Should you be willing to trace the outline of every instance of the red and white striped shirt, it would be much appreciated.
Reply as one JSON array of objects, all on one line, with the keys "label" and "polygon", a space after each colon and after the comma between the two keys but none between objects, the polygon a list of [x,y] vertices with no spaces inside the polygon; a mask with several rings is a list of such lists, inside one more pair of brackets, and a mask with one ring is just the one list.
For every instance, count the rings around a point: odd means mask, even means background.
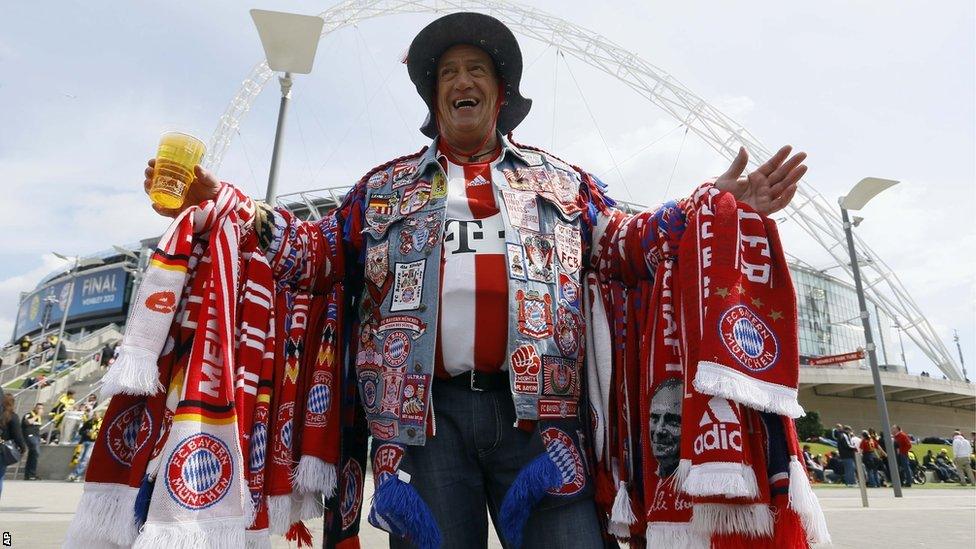
[{"label": "red and white striped shirt", "polygon": [[439,158],[446,172],[448,191],[444,232],[439,332],[435,369],[438,374],[453,376],[472,370],[483,372],[497,372],[504,367],[508,330],[508,275],[506,263],[505,228],[495,196],[494,181],[504,176],[494,168],[498,160],[458,165],[443,156]]}]

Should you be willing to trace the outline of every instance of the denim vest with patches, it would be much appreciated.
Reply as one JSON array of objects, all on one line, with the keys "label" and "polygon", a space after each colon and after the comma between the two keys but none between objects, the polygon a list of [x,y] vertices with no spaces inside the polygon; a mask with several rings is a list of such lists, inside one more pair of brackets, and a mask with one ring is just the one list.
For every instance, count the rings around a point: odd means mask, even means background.
[{"label": "denim vest with patches", "polygon": [[[367,181],[364,211],[365,281],[360,310],[360,330],[356,365],[360,395],[373,437],[415,446],[425,444],[427,415],[434,415],[431,398],[440,293],[440,276],[448,180],[437,158],[436,142],[424,152],[375,172]],[[569,166],[545,154],[519,149],[502,137],[502,153],[497,169],[506,176],[494,183],[495,197],[505,224],[509,296],[509,323],[506,360],[517,417],[524,420],[576,418],[579,406],[584,349],[581,280],[586,265],[579,193],[581,176]]]}]

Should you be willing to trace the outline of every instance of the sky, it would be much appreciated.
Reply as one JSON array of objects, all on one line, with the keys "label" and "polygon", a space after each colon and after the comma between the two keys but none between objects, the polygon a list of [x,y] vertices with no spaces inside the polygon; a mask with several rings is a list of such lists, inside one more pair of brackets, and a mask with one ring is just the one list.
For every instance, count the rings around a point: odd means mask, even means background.
[{"label": "sky", "polygon": [[[952,330],[958,330],[967,370],[976,370],[976,19],[971,0],[924,1],[720,2],[619,1],[591,2],[546,0],[523,3],[602,35],[664,71],[749,130],[771,150],[788,143],[809,154],[806,183],[833,203],[861,178],[870,176],[901,180],[859,213],[866,220],[855,230],[896,273],[955,358]],[[264,52],[247,10],[258,8],[316,15],[332,7],[332,2],[266,0],[252,5],[231,0],[170,0],[163,11],[156,2],[62,1],[56,4],[16,1],[0,6],[0,169],[0,338],[12,333],[20,292],[32,290],[43,276],[64,264],[50,252],[84,255],[160,234],[168,221],[154,214],[141,187],[142,171],[162,131],[178,128],[209,141],[220,117]],[[353,183],[373,165],[420,148],[428,141],[417,131],[426,113],[400,61],[415,33],[436,16],[432,14],[401,14],[374,18],[332,33],[321,40],[312,74],[296,76],[279,173],[280,193]],[[538,145],[601,176],[615,197],[646,204],[687,195],[700,181],[723,172],[729,163],[669,115],[615,79],[543,43],[519,35],[524,57],[523,95],[534,99],[533,110],[516,132],[517,141]],[[217,173],[254,196],[264,196],[280,96],[274,81],[254,100]],[[788,220],[781,226],[787,251],[820,269],[834,265],[825,252]],[[911,345],[906,343],[909,369],[934,371],[932,365]]]}]

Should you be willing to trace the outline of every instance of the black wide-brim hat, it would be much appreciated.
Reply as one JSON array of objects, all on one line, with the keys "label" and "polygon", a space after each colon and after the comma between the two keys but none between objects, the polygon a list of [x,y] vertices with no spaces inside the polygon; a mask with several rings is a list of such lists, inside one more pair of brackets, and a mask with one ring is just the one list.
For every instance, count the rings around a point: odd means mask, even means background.
[{"label": "black wide-brim hat", "polygon": [[439,134],[436,122],[436,94],[437,66],[440,56],[453,45],[468,44],[482,49],[492,58],[497,75],[504,85],[504,95],[498,117],[497,128],[503,135],[509,133],[526,117],[531,107],[531,100],[522,96],[519,90],[523,64],[520,48],[514,34],[499,20],[487,15],[473,12],[461,12],[447,15],[435,20],[420,31],[410,45],[407,56],[408,73],[418,92],[428,106],[428,116],[420,131],[431,139]]}]

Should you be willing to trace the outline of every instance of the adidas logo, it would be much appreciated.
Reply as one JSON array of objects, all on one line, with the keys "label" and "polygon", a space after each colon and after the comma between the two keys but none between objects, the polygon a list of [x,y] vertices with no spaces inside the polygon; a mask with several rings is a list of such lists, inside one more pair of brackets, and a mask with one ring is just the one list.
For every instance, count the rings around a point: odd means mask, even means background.
[{"label": "adidas logo", "polygon": [[699,423],[699,427],[704,428],[694,441],[693,448],[696,455],[701,455],[704,451],[719,450],[731,450],[742,451],[742,434],[738,417],[727,399],[715,395],[709,402],[708,408],[703,414]]},{"label": "adidas logo", "polygon": [[467,183],[467,187],[476,187],[491,183],[481,175],[479,175],[475,178]]}]

